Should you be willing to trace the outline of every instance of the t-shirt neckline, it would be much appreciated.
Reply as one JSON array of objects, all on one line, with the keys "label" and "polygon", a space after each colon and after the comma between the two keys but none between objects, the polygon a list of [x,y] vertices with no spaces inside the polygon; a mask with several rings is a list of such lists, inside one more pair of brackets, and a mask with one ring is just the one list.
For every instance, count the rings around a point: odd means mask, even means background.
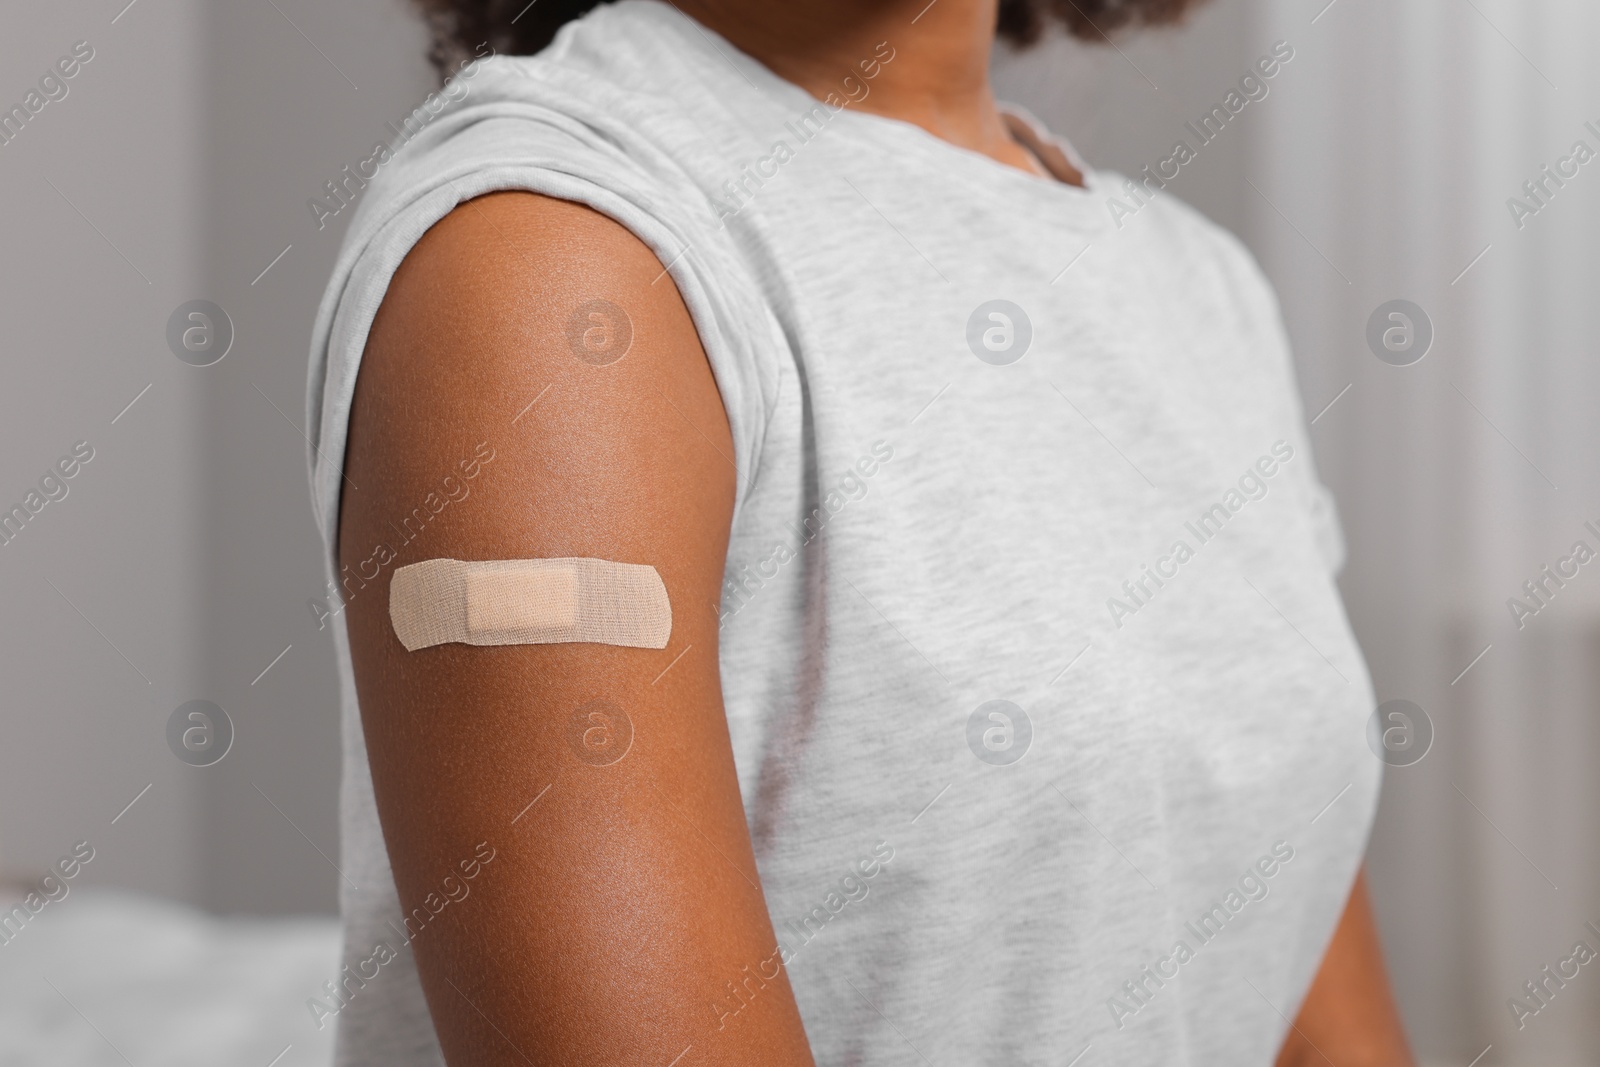
[{"label": "t-shirt neckline", "polygon": [[[1089,204],[1103,188],[1103,178],[1062,135],[1056,134],[1022,106],[999,100],[1000,115],[1022,148],[1036,156],[1059,151],[1084,178],[1080,187],[1055,176],[1047,160],[1040,161],[1053,174],[1047,177],[1002,162],[985,154],[948,141],[914,123],[873,112],[856,110],[848,105],[833,113],[858,140],[881,149],[886,136],[899,140],[906,152],[922,156],[931,171],[954,164],[970,171],[978,180],[1012,184],[1021,189],[1057,198],[1059,202]],[[612,7],[646,6],[671,23],[692,43],[710,46],[710,61],[730,63],[741,77],[765,96],[775,100],[792,99],[805,108],[829,105],[801,86],[786,79],[712,29],[705,26],[665,0],[621,0]]]}]

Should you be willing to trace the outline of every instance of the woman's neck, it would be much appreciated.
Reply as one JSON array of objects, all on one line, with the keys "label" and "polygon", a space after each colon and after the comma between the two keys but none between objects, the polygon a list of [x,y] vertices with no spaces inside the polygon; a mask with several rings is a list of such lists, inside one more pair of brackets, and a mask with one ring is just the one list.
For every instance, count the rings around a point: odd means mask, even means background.
[{"label": "woman's neck", "polygon": [[946,141],[1032,173],[1044,173],[1036,158],[1013,139],[995,101],[989,80],[989,60],[994,39],[998,0],[789,0],[780,4],[753,0],[673,0],[677,7],[777,73],[820,99],[834,93],[842,96],[841,83],[849,76],[862,83],[863,69],[871,69],[880,43],[886,43],[894,58],[878,65],[867,95],[849,106],[914,124]]}]

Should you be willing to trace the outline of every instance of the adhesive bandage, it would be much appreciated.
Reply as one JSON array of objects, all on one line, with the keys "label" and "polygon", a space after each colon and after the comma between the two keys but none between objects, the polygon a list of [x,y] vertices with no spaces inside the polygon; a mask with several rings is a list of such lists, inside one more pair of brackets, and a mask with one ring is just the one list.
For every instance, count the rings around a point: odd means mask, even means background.
[{"label": "adhesive bandage", "polygon": [[390,585],[389,613],[396,635],[408,652],[450,642],[484,646],[582,642],[657,649],[666,648],[671,628],[671,607],[664,584],[654,567],[588,558],[529,559],[469,562],[440,558],[396,569]]}]

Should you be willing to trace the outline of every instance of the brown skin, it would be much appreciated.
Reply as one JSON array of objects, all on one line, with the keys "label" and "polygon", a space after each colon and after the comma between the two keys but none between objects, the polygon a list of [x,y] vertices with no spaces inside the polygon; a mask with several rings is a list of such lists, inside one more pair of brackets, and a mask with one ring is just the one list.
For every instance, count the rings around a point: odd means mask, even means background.
[{"label": "brown skin", "polygon": [[[578,205],[514,192],[484,197],[457,209],[424,237],[398,271],[372,330],[358,381],[347,462],[339,554],[352,571],[444,482],[466,487],[346,610],[375,795],[401,900],[409,913],[485,840],[496,852],[462,901],[445,906],[412,945],[447,1062],[472,1065],[668,1063],[692,1045],[686,1064],[808,1066],[813,1063],[786,976],[780,972],[726,1021],[708,1005],[772,957],[776,945],[753,858],[719,689],[717,612],[734,496],[731,435],[719,395],[686,308],[654,255],[618,224]],[[388,621],[388,580],[396,567],[430,558],[503,559],[571,556],[650,564],[662,575],[673,610],[672,636],[664,651],[578,644],[479,647],[451,644],[406,653]],[[632,319],[633,345],[621,361],[601,368],[578,360],[567,343],[568,318],[592,298],[611,299]],[[574,755],[572,712],[595,698],[618,704],[634,723],[633,746],[618,763],[594,767]],[[468,482],[457,469],[483,441],[495,456]]]},{"label": "brown skin", "polygon": [[872,57],[879,42],[887,42],[896,56],[870,82],[870,94],[851,108],[910,122],[952,143],[1032,173],[1046,174],[1036,159],[1010,136],[998,109],[989,78],[989,61],[994,39],[998,0],[885,0],[799,0],[787,3],[757,3],[722,0],[674,0],[676,7],[711,28],[779,75],[822,99],[839,90],[842,78],[861,75],[855,65]]},{"label": "brown skin", "polygon": [[1413,1059],[1391,994],[1364,871],[1359,873],[1343,915],[1316,976],[1278,1058],[1276,1067],[1414,1067]]},{"label": "brown skin", "polygon": [[[347,586],[350,642],[379,814],[403,909],[422,907],[486,842],[494,857],[470,883],[470,895],[437,911],[411,945],[447,1062],[474,1065],[660,1063],[711,1064],[807,1067],[813,1062],[760,890],[719,690],[717,613],[735,489],[730,427],[692,321],[662,263],[629,231],[586,208],[524,193],[497,193],[460,206],[417,243],[392,282],[367,342],[352,414],[340,533],[340,562],[369,581]],[[765,4],[680,0],[680,7],[820,98],[886,39],[896,51],[860,108],[906,121],[1003,163],[1038,174],[1039,163],[1007,134],[987,82],[994,21],[993,1],[810,0]],[[406,653],[388,622],[388,582],[395,568],[429,558],[504,559],[563,556],[649,563],[663,576],[673,608],[672,638],[664,651],[595,645],[442,646]],[[1389,993],[1361,880],[1279,1061],[1280,1067],[1400,1067],[1411,1063]],[[599,297],[621,306],[633,326],[632,347],[620,362],[597,368],[573,355],[567,326],[581,304]],[[596,767],[573,754],[573,712],[595,698],[619,705],[633,722],[633,745],[619,762]],[[754,972],[744,1010],[726,1017],[710,1005]],[[403,547],[395,529],[422,506],[423,533]],[[468,480],[462,469],[483,443],[494,455]],[[400,552],[371,563],[380,541]]]}]

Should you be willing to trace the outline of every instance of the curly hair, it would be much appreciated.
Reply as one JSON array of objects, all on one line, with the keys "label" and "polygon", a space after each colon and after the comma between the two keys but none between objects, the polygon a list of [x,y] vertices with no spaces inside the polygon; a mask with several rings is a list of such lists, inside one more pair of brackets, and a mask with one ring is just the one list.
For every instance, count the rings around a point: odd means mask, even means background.
[{"label": "curly hair", "polygon": [[[499,54],[528,55],[545,48],[563,25],[578,18],[607,0],[539,0],[531,5],[524,0],[415,0],[434,37],[429,57],[442,74],[480,52],[485,44]],[[1036,43],[1049,23],[1060,23],[1071,36],[1094,42],[1106,40],[1108,34],[1128,26],[1174,23],[1198,0],[999,0],[997,31],[1000,37],[1018,47]]]}]

